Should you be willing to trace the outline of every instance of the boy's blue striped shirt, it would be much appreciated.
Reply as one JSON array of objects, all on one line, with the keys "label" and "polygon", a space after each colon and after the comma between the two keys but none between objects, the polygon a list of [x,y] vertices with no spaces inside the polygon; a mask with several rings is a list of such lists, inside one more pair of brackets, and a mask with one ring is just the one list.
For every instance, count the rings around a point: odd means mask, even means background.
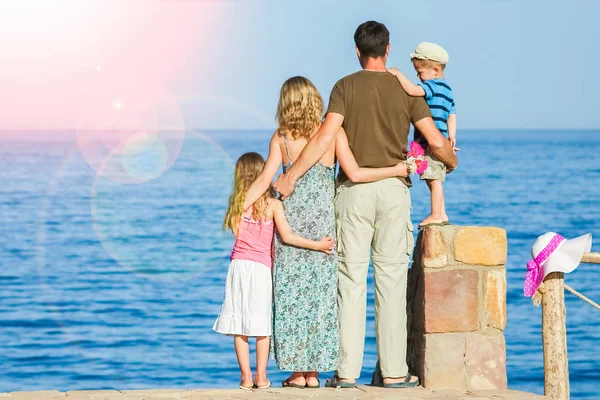
[{"label": "boy's blue striped shirt", "polygon": [[436,126],[445,137],[448,137],[448,129],[447,125],[448,115],[456,113],[454,99],[452,90],[445,80],[441,79],[434,79],[432,80],[425,81],[419,84],[425,90],[425,100],[429,106]]}]

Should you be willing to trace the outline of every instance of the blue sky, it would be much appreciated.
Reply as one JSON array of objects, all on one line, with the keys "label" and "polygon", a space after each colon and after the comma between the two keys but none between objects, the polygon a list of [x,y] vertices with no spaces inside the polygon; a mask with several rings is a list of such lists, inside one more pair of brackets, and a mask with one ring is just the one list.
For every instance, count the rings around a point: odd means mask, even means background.
[{"label": "blue sky", "polygon": [[[210,80],[189,81],[192,86],[180,89],[183,94],[195,87],[198,92],[211,92],[258,108],[270,116],[274,114],[279,87],[286,78],[295,75],[302,75],[312,79],[326,100],[336,79],[360,69],[353,48],[353,32],[361,22],[372,19],[385,23],[391,33],[391,50],[388,65],[397,67],[415,77],[408,55],[420,41],[436,41],[449,51],[450,61],[445,76],[455,90],[459,128],[600,128],[600,114],[595,110],[600,85],[593,72],[600,63],[598,49],[600,2],[590,1],[486,0],[367,1],[361,0],[327,1],[251,1],[228,2],[230,20],[215,28],[223,31],[224,43],[214,43],[216,52],[210,61],[198,56],[190,62],[200,70],[203,62],[213,63]],[[211,116],[196,115],[195,123],[209,127],[223,127],[229,124],[238,127],[261,127],[261,122],[234,115],[230,117],[214,111]],[[186,105],[193,104],[193,94]]]},{"label": "blue sky", "polygon": [[[386,23],[391,33],[391,50],[388,65],[397,67],[417,81],[408,55],[422,41],[433,41],[445,46],[451,57],[445,75],[455,92],[459,129],[497,129],[600,128],[600,114],[595,110],[600,84],[594,73],[600,62],[598,49],[600,2],[593,0],[560,1],[556,0],[427,0],[411,1],[389,0],[127,0],[90,0],[75,2],[68,0],[17,0],[0,4],[0,60],[4,72],[0,78],[0,103],[4,107],[0,129],[75,129],[82,115],[82,105],[96,102],[94,87],[104,89],[107,81],[117,93],[135,85],[161,87],[179,106],[188,129],[272,129],[280,85],[289,77],[300,74],[312,80],[327,102],[330,90],[338,79],[359,69],[352,36],[357,26],[368,19]],[[140,108],[151,102],[146,98],[138,98]]]}]

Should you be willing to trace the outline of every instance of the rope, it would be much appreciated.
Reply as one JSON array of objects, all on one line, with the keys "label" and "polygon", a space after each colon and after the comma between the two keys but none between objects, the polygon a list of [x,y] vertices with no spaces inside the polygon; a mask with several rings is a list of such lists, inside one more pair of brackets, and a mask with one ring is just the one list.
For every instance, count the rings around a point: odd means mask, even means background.
[{"label": "rope", "polygon": [[600,305],[599,305],[580,293],[575,290],[566,284],[564,286],[566,290],[567,290],[577,297],[591,305],[597,309],[600,310]]},{"label": "rope", "polygon": [[[564,284],[564,288],[571,293],[594,307],[600,311],[600,305],[596,303],[582,294],[577,291],[566,284]],[[541,303],[542,296],[546,291],[543,281],[538,288],[536,292],[532,298],[532,301],[534,305],[539,307]]]}]

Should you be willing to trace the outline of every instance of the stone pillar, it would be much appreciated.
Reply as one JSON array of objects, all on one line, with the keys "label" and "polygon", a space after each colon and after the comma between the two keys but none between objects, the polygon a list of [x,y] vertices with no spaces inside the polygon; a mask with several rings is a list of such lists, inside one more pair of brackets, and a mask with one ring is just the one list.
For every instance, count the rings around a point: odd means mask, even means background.
[{"label": "stone pillar", "polygon": [[414,256],[414,262],[409,272],[408,296],[408,325],[409,333],[408,362],[410,369],[419,375],[423,386],[430,388],[484,389],[503,389],[507,387],[505,341],[503,333],[506,321],[506,281],[505,266],[507,251],[506,230],[492,227],[476,227],[444,226],[427,228],[419,234]]}]

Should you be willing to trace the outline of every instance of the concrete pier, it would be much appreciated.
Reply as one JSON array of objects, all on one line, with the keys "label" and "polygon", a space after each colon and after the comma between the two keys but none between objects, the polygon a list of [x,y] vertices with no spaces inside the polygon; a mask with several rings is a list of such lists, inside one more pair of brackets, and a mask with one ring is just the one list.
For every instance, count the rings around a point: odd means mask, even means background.
[{"label": "concrete pier", "polygon": [[412,389],[389,389],[360,385],[353,389],[333,389],[327,388],[315,389],[275,388],[247,391],[236,389],[168,389],[146,390],[108,390],[72,391],[62,392],[54,390],[31,392],[22,392],[0,393],[0,400],[168,400],[222,400],[229,399],[242,400],[265,399],[297,400],[310,398],[323,399],[374,400],[378,399],[419,400],[525,400],[545,399],[543,396],[510,390],[472,390],[444,389],[434,390],[421,387]]}]

